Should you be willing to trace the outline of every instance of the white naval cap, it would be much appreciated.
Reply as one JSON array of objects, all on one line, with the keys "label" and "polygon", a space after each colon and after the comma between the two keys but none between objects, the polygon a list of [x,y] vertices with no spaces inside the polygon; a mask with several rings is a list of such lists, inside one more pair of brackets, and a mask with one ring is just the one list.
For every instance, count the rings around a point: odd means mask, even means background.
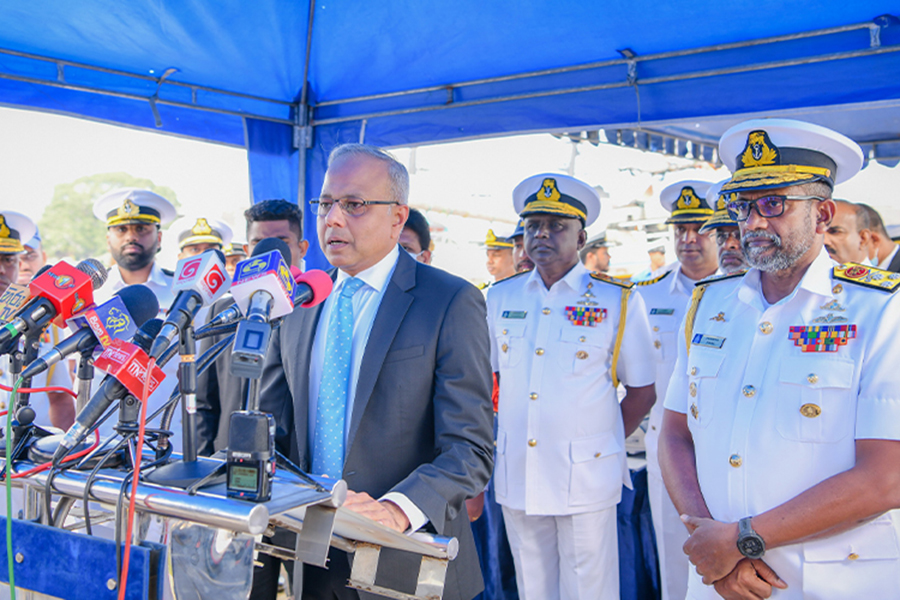
[{"label": "white naval cap", "polygon": [[667,224],[684,223],[703,223],[712,216],[713,210],[707,202],[707,190],[713,185],[709,182],[695,180],[687,180],[672,184],[663,189],[660,195],[660,202],[664,209],[672,214],[666,221]]},{"label": "white naval cap", "polygon": [[37,228],[34,222],[30,218],[23,214],[12,211],[2,210],[0,213],[0,254],[11,254],[25,252],[24,243],[32,239],[37,232]]},{"label": "white naval cap", "polygon": [[741,190],[750,191],[781,188],[820,180],[833,188],[835,184],[849,180],[859,172],[863,163],[863,154],[858,144],[844,135],[822,126],[797,120],[772,118],[749,120],[733,126],[722,135],[719,144],[719,157],[733,174],[731,180],[722,188],[726,191]]},{"label": "white naval cap", "polygon": [[120,188],[107,193],[96,201],[93,208],[94,215],[101,221],[105,221],[108,227],[118,225],[141,223],[153,223],[163,226],[173,221],[177,215],[175,207],[168,199],[148,190],[133,188]]},{"label": "white naval cap", "polygon": [[224,247],[232,241],[233,235],[232,228],[219,219],[195,216],[186,216],[179,219],[168,229],[177,235],[180,250],[186,246],[201,243],[213,243]]},{"label": "white naval cap", "polygon": [[586,228],[595,222],[600,212],[600,198],[598,192],[588,184],[568,175],[547,173],[532,176],[519,183],[513,191],[514,208],[520,217],[535,214],[551,214],[580,219]]}]

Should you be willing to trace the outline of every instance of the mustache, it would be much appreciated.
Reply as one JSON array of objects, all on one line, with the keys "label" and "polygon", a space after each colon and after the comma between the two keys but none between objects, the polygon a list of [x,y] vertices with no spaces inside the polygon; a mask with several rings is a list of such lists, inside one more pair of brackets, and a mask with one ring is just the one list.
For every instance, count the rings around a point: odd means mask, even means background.
[{"label": "mustache", "polygon": [[771,242],[778,247],[782,247],[782,240],[780,236],[771,232],[760,230],[753,230],[742,233],[741,240],[741,246],[745,254],[748,250],[750,242],[756,240],[765,240]]}]

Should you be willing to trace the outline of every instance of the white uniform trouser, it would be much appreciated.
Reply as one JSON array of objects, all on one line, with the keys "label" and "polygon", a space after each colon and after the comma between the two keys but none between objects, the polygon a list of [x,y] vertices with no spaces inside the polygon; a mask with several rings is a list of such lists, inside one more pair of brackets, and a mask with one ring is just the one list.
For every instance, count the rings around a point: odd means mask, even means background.
[{"label": "white uniform trouser", "polygon": [[519,597],[524,600],[619,600],[619,566],[616,510],[615,506],[599,511],[563,516],[528,516],[525,512],[502,507],[515,566]]},{"label": "white uniform trouser", "polygon": [[683,600],[687,592],[690,563],[682,548],[689,537],[686,528],[680,519],[678,512],[670,498],[663,481],[657,474],[648,471],[648,489],[660,571],[661,600]]}]

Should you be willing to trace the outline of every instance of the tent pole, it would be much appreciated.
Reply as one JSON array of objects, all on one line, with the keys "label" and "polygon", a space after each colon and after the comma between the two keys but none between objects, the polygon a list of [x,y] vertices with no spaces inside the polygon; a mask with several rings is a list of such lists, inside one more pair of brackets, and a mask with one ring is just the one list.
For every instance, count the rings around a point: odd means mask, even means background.
[{"label": "tent pole", "polygon": [[309,122],[308,91],[308,78],[315,7],[315,0],[309,0],[308,27],[304,61],[304,71],[300,102],[296,109],[297,127],[301,128],[301,133],[299,137],[299,146],[297,203],[305,212],[307,204],[306,200],[307,166],[307,150],[312,144],[313,128]]}]

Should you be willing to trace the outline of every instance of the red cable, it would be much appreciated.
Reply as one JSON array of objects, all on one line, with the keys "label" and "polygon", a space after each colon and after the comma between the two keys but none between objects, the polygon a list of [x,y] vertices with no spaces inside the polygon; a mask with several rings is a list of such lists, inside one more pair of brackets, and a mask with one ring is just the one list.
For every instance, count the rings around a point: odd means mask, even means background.
[{"label": "red cable", "polygon": [[146,413],[149,394],[150,376],[156,363],[155,358],[150,357],[143,388],[137,447],[135,454],[136,463],[133,470],[132,487],[127,517],[126,536],[122,568],[118,593],[118,600],[124,600],[126,588],[130,557],[131,541],[132,537],[137,488],[140,474],[140,464],[143,448],[146,420]]},{"label": "red cable", "polygon": [[[96,430],[94,431],[95,437],[94,443],[90,447],[71,455],[65,457],[62,462],[69,462],[80,458],[92,452],[99,444],[100,439],[99,432]],[[22,472],[17,472],[12,474],[12,479],[22,478],[48,469],[52,466],[52,462],[48,462]]]},{"label": "red cable", "polygon": [[[53,392],[67,393],[74,398],[77,398],[77,393],[67,388],[51,386],[53,387],[27,388],[19,388],[17,393],[30,393]],[[12,392],[12,388],[6,385],[0,384],[0,390],[8,392]]]}]

